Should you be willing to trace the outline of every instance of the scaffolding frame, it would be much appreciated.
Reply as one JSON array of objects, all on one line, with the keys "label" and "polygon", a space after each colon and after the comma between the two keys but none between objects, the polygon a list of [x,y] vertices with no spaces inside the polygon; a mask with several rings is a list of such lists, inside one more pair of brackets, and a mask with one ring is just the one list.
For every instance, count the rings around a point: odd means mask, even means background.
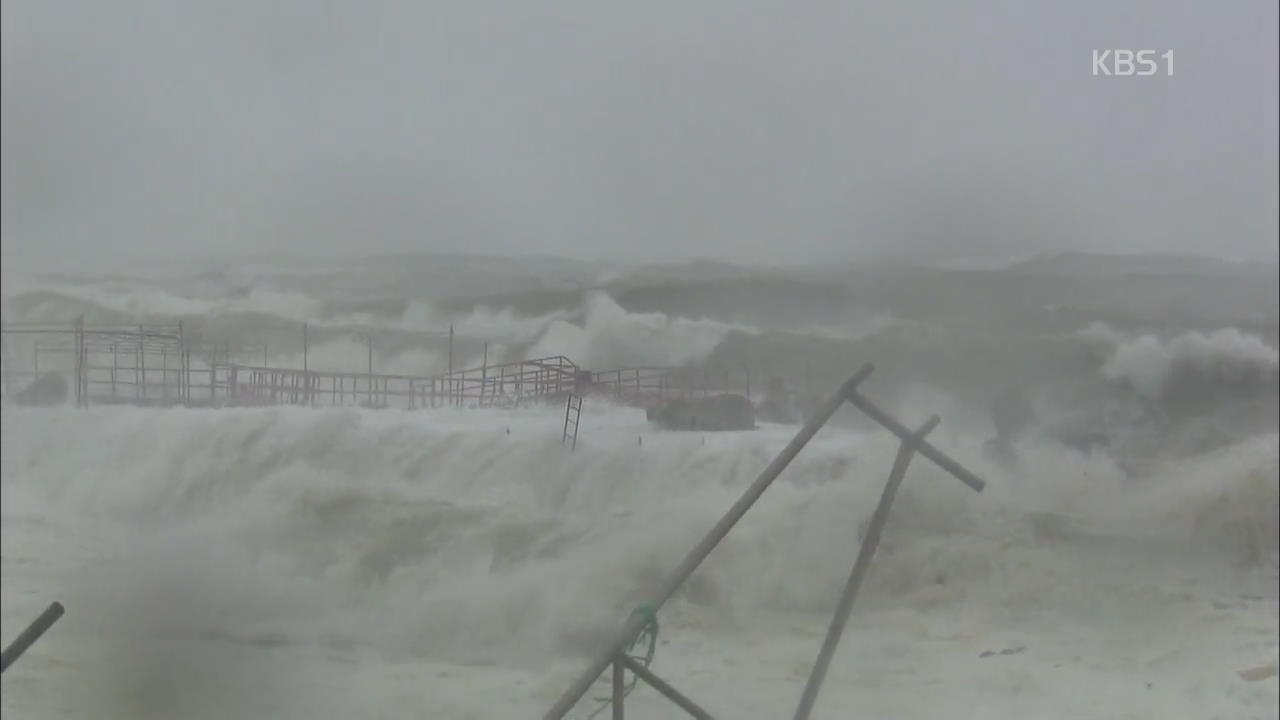
[{"label": "scaffolding frame", "polygon": [[[984,489],[986,482],[931,444],[926,437],[941,421],[935,414],[915,431],[908,428],[861,393],[858,386],[873,372],[873,365],[865,365],[820,406],[816,413],[653,593],[647,604],[655,613],[667,602],[815,435],[846,401],[898,437],[900,444],[895,461],[861,547],[794,715],[797,720],[808,720],[859,591],[877,547],[891,507],[912,458],[919,453],[978,493]],[[624,671],[630,671],[694,718],[712,718],[711,714],[658,676],[629,658],[626,651],[643,629],[644,619],[634,614],[543,716],[544,720],[559,720],[567,715],[606,669],[613,668],[611,707],[615,720],[623,719],[625,687]]]}]

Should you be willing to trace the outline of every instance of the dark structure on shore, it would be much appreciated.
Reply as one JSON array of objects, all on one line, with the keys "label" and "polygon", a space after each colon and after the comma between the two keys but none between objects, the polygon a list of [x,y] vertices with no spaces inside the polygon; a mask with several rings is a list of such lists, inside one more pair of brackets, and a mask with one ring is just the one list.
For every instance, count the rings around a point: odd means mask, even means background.
[{"label": "dark structure on shore", "polygon": [[665,429],[693,431],[726,431],[749,430],[755,428],[755,411],[749,399],[742,395],[734,394],[722,394],[690,399],[679,398],[670,400],[659,406],[646,410],[647,420]]}]

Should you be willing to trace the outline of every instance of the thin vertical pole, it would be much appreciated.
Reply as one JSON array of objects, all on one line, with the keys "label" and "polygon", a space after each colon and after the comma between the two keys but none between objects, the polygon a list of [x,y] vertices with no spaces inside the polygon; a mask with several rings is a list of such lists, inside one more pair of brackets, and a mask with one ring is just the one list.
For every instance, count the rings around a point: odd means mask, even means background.
[{"label": "thin vertical pole", "polygon": [[613,663],[612,684],[612,716],[613,720],[624,720],[624,707],[625,689],[624,666],[620,659],[616,659]]},{"label": "thin vertical pole", "polygon": [[144,348],[145,336],[145,332],[143,326],[139,324],[138,351],[138,362],[140,377],[139,390],[141,394],[141,398],[145,400],[147,396],[146,389],[145,346]]},{"label": "thin vertical pole", "polygon": [[854,601],[876,551],[892,505],[910,462],[919,444],[940,422],[939,416],[933,415],[907,439],[902,440],[889,477],[873,515],[855,561],[852,571],[831,621],[817,660],[807,682],[794,717],[798,720],[807,720],[810,716],[818,694],[851,612]]},{"label": "thin vertical pole", "polygon": [[84,389],[83,394],[84,406],[88,408],[90,401],[89,392],[90,388],[89,381],[89,375],[90,371],[89,362],[89,347],[86,341],[84,331],[82,325],[81,336],[81,351]]},{"label": "thin vertical pole", "polygon": [[488,342],[485,342],[483,348],[481,385],[480,390],[480,398],[479,403],[482,408],[484,404],[485,394],[487,383],[487,364]]},{"label": "thin vertical pole", "polygon": [[76,320],[75,327],[74,342],[76,357],[75,365],[76,383],[75,399],[77,407],[82,407],[83,367],[83,316]]},{"label": "thin vertical pole", "polygon": [[374,383],[373,372],[373,346],[372,337],[370,334],[367,338],[368,360],[367,359],[368,390],[368,403],[372,408],[373,402],[373,387]]},{"label": "thin vertical pole", "polygon": [[179,359],[178,382],[178,390],[181,401],[186,405],[187,391],[186,385],[188,379],[187,375],[186,350],[185,337],[183,321],[179,319],[178,324],[178,339]]},{"label": "thin vertical pole", "polygon": [[[308,324],[303,322],[303,372],[305,377],[309,379],[309,347]],[[310,405],[310,384],[308,381],[307,386],[307,404]]]}]

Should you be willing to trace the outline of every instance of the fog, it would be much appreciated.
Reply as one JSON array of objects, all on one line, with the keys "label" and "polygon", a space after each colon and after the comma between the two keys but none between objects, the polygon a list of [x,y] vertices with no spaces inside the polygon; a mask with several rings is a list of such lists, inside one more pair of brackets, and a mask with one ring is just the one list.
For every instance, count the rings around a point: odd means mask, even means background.
[{"label": "fog", "polygon": [[[992,257],[1062,250],[1125,252],[1175,251],[1274,261],[1277,245],[1277,8],[1275,2],[910,3],[652,2],[617,5],[583,2],[186,3],[7,0],[3,6],[3,260],[24,266],[159,254],[183,257],[248,253],[316,254],[462,250],[494,254],[552,253],[585,258],[649,259],[714,258],[751,262],[814,261],[900,255],[931,258]],[[1107,48],[1175,50],[1174,76],[1094,77],[1091,52]]]}]

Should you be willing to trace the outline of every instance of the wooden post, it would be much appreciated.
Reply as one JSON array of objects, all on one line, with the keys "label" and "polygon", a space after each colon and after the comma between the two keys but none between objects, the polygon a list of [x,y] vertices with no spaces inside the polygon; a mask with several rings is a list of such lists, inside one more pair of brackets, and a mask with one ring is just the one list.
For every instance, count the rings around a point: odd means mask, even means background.
[{"label": "wooden post", "polygon": [[373,405],[373,387],[374,383],[373,372],[373,350],[372,335],[367,336],[368,352],[368,403],[371,408]]},{"label": "wooden post", "polygon": [[178,381],[180,401],[185,407],[187,403],[188,391],[186,385],[188,380],[187,357],[186,349],[184,341],[180,337],[179,344],[179,356]]},{"label": "wooden post", "polygon": [[83,369],[83,315],[76,320],[74,328],[74,348],[76,355],[75,365],[76,383],[75,398],[77,407],[82,407]]},{"label": "wooden post", "polygon": [[485,342],[484,345],[482,359],[482,369],[479,404],[482,408],[484,406],[485,390],[487,383],[487,360],[488,342]]},{"label": "wooden post", "polygon": [[624,708],[625,688],[624,667],[620,657],[613,662],[612,685],[612,720],[624,720]]},{"label": "wooden post", "polygon": [[40,638],[64,613],[64,607],[58,602],[53,602],[46,609],[33,623],[21,632],[11,645],[0,652],[0,673],[5,670]]},{"label": "wooden post", "polygon": [[[308,325],[307,323],[303,323],[303,373],[309,377],[309,340]],[[307,404],[310,405],[309,391],[308,393]]]},{"label": "wooden post", "polygon": [[139,325],[138,348],[138,364],[140,379],[138,388],[141,395],[141,399],[146,400],[146,388],[145,347],[145,332],[143,326]]},{"label": "wooden post", "polygon": [[188,379],[187,350],[185,340],[185,335],[183,321],[179,319],[178,326],[178,338],[179,360],[178,380],[180,400],[186,405],[187,404],[188,390],[187,385]]}]

